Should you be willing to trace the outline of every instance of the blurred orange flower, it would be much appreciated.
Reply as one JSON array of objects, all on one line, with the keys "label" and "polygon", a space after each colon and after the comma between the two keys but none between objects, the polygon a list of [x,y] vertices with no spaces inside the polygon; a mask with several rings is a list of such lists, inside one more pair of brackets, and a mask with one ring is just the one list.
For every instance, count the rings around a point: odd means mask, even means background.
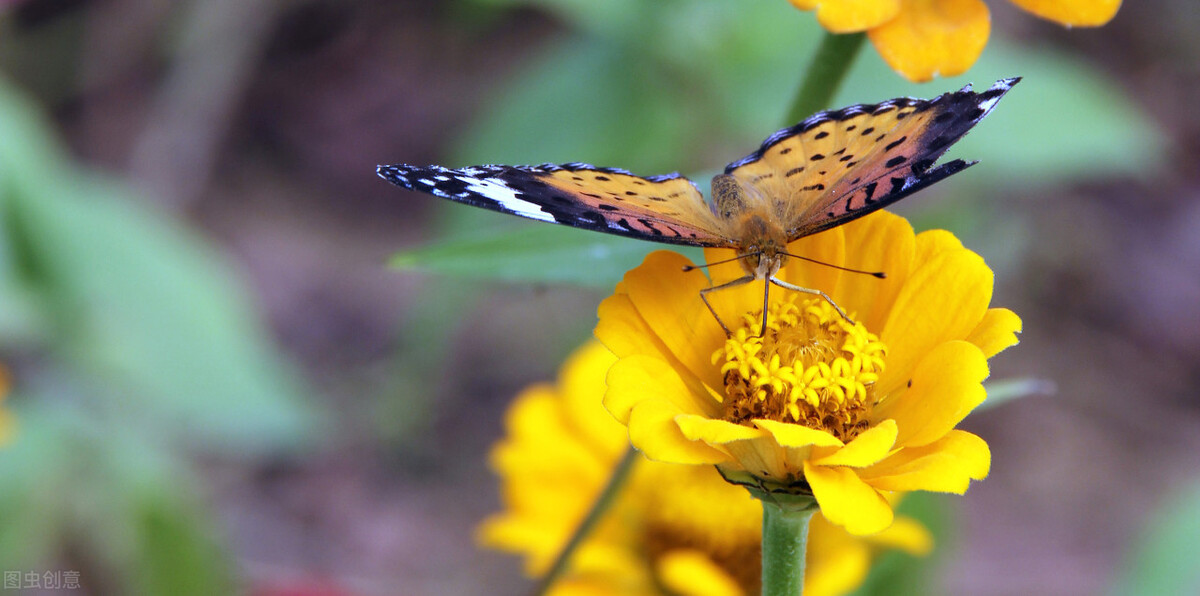
[{"label": "blurred orange flower", "polygon": [[[975,63],[986,44],[990,31],[990,12],[982,0],[788,0],[801,10],[815,10],[818,22],[828,31],[840,34],[866,31],[877,51],[892,68],[911,80],[922,83],[938,76],[954,76],[964,72]],[[1114,17],[1122,0],[1009,0],[1019,7],[1037,16],[1070,27],[1093,27],[1105,24]]]}]

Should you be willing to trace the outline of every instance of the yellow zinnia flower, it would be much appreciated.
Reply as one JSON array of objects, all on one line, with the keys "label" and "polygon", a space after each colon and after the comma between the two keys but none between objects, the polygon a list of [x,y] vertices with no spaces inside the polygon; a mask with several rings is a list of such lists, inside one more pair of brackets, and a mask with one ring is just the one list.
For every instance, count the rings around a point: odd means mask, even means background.
[{"label": "yellow zinnia flower", "polygon": [[[793,5],[803,10],[816,10],[817,21],[831,33],[852,33],[866,31],[877,51],[892,68],[911,80],[919,82],[927,81],[936,76],[953,76],[965,72],[980,56],[990,33],[990,13],[983,0],[789,0]],[[1017,6],[1040,17],[1071,27],[1093,27],[1103,25],[1113,18],[1120,6],[1122,0],[1010,0]]]},{"label": "yellow zinnia flower", "polygon": [[[740,488],[724,482],[712,467],[654,463],[639,456],[629,480],[601,523],[573,555],[569,570],[554,587],[553,594],[644,594],[717,595],[757,594],[760,590],[761,504]],[[565,364],[557,385],[531,386],[516,399],[506,417],[507,436],[494,448],[491,461],[501,478],[505,511],[485,521],[478,534],[485,546],[524,555],[528,576],[543,576],[602,490],[628,446],[626,429],[603,410],[604,377],[617,358],[595,341],[578,350]],[[885,533],[866,539],[854,537],[818,517],[811,524],[805,594],[838,595],[856,588],[865,577],[874,556],[888,547],[920,555],[929,551],[933,542],[927,530],[914,520],[902,519]]]},{"label": "yellow zinnia flower", "polygon": [[[698,272],[684,273],[688,260],[674,252],[653,252],[642,265],[628,273],[612,295],[600,305],[596,336],[620,358],[607,376],[606,408],[628,427],[631,442],[652,460],[691,464],[715,464],[728,480],[778,494],[813,495],[826,519],[859,535],[877,532],[892,524],[893,510],[886,496],[893,491],[924,490],[963,493],[972,479],[984,479],[990,468],[990,450],[981,438],[953,427],[987,397],[981,383],[988,376],[987,358],[1016,343],[1021,320],[1007,309],[989,309],[994,275],[981,258],[944,230],[915,234],[904,218],[882,211],[790,244],[787,251],[852,269],[885,271],[886,280],[792,259],[779,274],[787,283],[825,290],[856,322],[841,318],[825,299],[782,289],[770,293],[767,334],[757,338],[762,319],[763,288],[757,283],[711,293],[708,299],[724,322],[740,321],[728,338],[697,296],[711,282]],[[737,262],[711,267],[713,286],[742,275]],[[734,256],[732,250],[708,250],[705,258],[714,263]]]}]

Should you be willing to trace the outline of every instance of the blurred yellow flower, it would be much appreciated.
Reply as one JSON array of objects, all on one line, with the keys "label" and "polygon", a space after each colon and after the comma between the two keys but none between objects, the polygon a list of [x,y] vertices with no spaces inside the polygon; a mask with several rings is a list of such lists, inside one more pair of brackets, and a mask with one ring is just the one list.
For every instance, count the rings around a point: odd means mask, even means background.
[{"label": "blurred yellow flower", "polygon": [[[656,463],[639,457],[628,483],[604,520],[573,555],[570,569],[551,592],[555,594],[654,594],[719,595],[758,594],[760,582],[761,505],[742,489],[724,482],[712,467]],[[617,358],[595,341],[581,348],[566,362],[557,385],[535,385],[519,395],[506,418],[507,435],[492,452],[492,464],[501,477],[505,510],[484,522],[478,533],[485,546],[524,555],[526,574],[535,577],[543,575],[605,485],[613,469],[629,445],[625,428],[610,417],[601,404],[605,374]],[[817,516],[811,525],[805,593],[811,595],[843,594],[860,585],[875,555],[887,547],[918,554],[929,552],[933,542],[927,530],[914,520],[901,519],[887,531],[867,539],[853,537]]]},{"label": "blurred yellow flower", "polygon": [[[710,302],[723,321],[741,321],[728,338],[697,296],[711,282],[698,272],[684,273],[687,258],[665,251],[653,253],[626,277],[600,306],[596,336],[620,358],[608,374],[605,406],[628,428],[630,441],[652,460],[689,464],[716,464],[727,480],[782,495],[814,495],[825,518],[857,535],[876,533],[892,524],[891,492],[919,490],[964,493],[971,479],[983,479],[990,469],[990,451],[983,439],[954,427],[987,396],[981,383],[988,375],[987,358],[1016,343],[1021,320],[1007,309],[989,309],[994,275],[982,259],[945,230],[915,234],[906,219],[878,211],[853,222],[791,243],[787,251],[844,267],[887,272],[885,280],[792,259],[779,274],[787,283],[825,290],[856,322],[845,321],[822,299],[796,292],[772,291],[767,335],[759,339],[764,289],[756,283],[709,294]],[[710,268],[713,286],[743,275],[737,262]],[[707,250],[709,263],[733,258],[732,250]]]},{"label": "blurred yellow flower", "polygon": [[[866,31],[877,51],[892,68],[911,80],[919,82],[927,81],[936,76],[953,76],[965,72],[978,58],[986,44],[990,31],[990,12],[982,0],[789,0],[793,5],[803,10],[815,10],[818,22],[828,31],[840,34]],[[1015,5],[1033,14],[1069,27],[1093,27],[1105,24],[1114,17],[1122,0],[1009,0]]]}]

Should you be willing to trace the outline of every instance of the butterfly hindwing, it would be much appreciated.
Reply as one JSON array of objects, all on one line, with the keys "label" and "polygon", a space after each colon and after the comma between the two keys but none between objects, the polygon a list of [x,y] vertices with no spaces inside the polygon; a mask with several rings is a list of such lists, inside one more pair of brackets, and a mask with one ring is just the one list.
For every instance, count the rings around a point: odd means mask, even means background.
[{"label": "butterfly hindwing", "polygon": [[974,164],[957,159],[935,167],[936,160],[991,110],[999,99],[1020,79],[1004,79],[982,93],[971,92],[969,87],[928,100],[899,98],[872,105],[856,105],[834,111],[818,113],[795,126],[779,131],[767,139],[759,150],[727,167],[726,172],[759,189],[761,195],[770,198],[790,240],[831,228],[881,208]]},{"label": "butterfly hindwing", "polygon": [[472,205],[538,220],[659,242],[703,246],[731,246],[733,242],[726,230],[726,225],[713,214],[692,182],[677,174],[644,178],[616,168],[601,168],[579,163],[558,165],[548,164],[537,166],[479,166],[457,169],[434,166],[421,167],[405,165],[379,166],[379,175],[396,185]]}]

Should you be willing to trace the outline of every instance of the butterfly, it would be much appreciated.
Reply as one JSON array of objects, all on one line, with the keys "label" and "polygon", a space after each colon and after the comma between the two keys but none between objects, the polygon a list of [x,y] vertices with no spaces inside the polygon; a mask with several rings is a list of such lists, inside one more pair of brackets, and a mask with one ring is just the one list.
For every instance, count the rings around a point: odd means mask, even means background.
[{"label": "butterfly", "polygon": [[527,166],[485,165],[454,169],[441,166],[380,165],[377,174],[395,185],[459,202],[537,220],[662,243],[734,249],[745,276],[701,290],[701,298],[728,335],[729,331],[705,296],[710,292],[763,279],[764,283],[763,333],[770,285],[822,296],[848,321],[846,314],[824,291],[792,285],[775,276],[789,258],[805,258],[785,252],[789,242],[855,220],[978,163],[957,159],[938,165],[937,160],[984,117],[1018,81],[1019,77],[1000,80],[984,92],[973,92],[970,86],[929,99],[901,98],[816,113],[800,123],[770,135],[754,153],[731,163],[712,180],[712,203],[707,202],[694,183],[677,173],[642,178],[625,170],[574,163]]}]

